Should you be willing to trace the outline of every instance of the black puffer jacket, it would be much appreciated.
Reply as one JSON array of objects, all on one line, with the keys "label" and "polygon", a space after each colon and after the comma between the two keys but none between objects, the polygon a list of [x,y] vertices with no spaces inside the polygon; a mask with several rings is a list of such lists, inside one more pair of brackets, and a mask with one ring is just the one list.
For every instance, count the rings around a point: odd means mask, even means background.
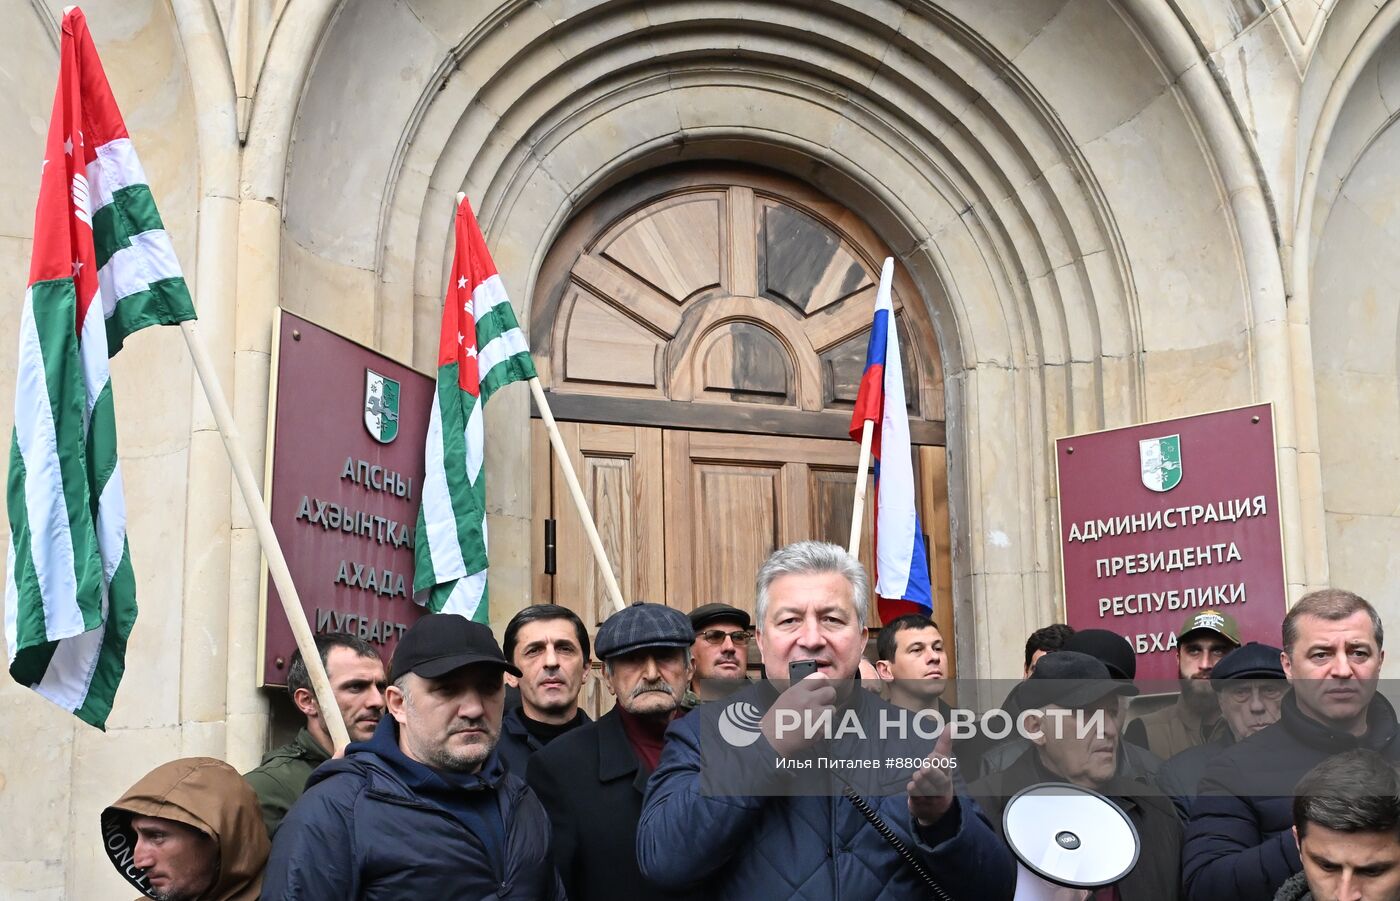
[{"label": "black puffer jacket", "polygon": [[[330,761],[318,768],[277,832],[263,882],[263,901],[389,901],[469,898],[484,901],[563,901],[564,895],[550,856],[550,826],[541,803],[519,777],[506,772],[493,752],[473,786],[464,778],[453,784],[426,785],[434,776],[408,764],[398,748],[397,723],[386,715],[371,741],[350,745],[343,759]],[[434,791],[451,806],[475,792],[490,793],[504,827],[503,851],[494,854],[485,851],[493,836],[483,841],[462,819],[431,798]]]},{"label": "black puffer jacket", "polygon": [[1400,759],[1396,711],[1385,697],[1377,693],[1368,708],[1368,731],[1361,737],[1335,731],[1300,712],[1292,691],[1282,700],[1280,721],[1224,750],[1207,768],[1190,811],[1183,854],[1183,876],[1189,901],[1239,901],[1243,899],[1272,898],[1285,881],[1303,869],[1292,830],[1292,790],[1302,776],[1329,756],[1358,748],[1373,749],[1392,762]]}]

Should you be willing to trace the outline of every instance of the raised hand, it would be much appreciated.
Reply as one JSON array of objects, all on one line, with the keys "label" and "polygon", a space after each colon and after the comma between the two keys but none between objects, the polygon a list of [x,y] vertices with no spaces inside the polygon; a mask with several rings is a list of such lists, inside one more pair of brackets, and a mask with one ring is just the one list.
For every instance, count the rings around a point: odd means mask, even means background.
[{"label": "raised hand", "polygon": [[937,822],[951,807],[954,795],[952,776],[953,762],[951,752],[951,729],[945,726],[936,741],[930,757],[930,765],[916,771],[907,785],[909,811],[921,827],[928,827]]}]

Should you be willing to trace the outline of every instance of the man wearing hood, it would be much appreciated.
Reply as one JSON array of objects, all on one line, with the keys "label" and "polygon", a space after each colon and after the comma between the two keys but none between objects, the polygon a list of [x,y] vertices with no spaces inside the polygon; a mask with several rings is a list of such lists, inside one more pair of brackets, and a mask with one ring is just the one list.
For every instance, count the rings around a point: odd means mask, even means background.
[{"label": "man wearing hood", "polygon": [[269,847],[256,796],[235,769],[214,758],[186,758],[164,764],[147,774],[101,814],[103,846],[118,872],[142,893],[142,897],[166,901],[251,901],[258,898]]},{"label": "man wearing hood", "polygon": [[275,837],[261,896],[269,901],[325,901],[471,898],[477,901],[555,901],[563,896],[550,856],[550,826],[541,803],[519,777],[506,771],[496,750],[504,711],[504,673],[521,674],[506,661],[488,627],[457,614],[428,614],[401,638],[392,660],[385,715],[370,741],[350,744],[343,759],[329,761],[313,772],[306,792],[292,808]]}]

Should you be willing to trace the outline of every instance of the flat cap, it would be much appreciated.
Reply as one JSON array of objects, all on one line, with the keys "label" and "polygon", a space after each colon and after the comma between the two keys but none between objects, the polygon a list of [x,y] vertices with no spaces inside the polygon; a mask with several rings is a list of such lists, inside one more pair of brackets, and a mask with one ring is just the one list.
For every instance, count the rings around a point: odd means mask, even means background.
[{"label": "flat cap", "polygon": [[1214,666],[1210,677],[1213,687],[1219,689],[1225,687],[1221,684],[1227,680],[1248,679],[1286,679],[1281,662],[1281,652],[1279,648],[1255,642],[1250,642],[1228,653]]},{"label": "flat cap", "polygon": [[693,630],[698,631],[711,623],[719,621],[731,621],[739,624],[745,631],[751,627],[751,616],[743,610],[723,603],[711,603],[700,606],[688,614]]},{"label": "flat cap", "polygon": [[659,604],[638,601],[608,617],[596,632],[595,649],[600,660],[648,647],[677,648],[690,648],[696,637],[690,619],[678,610]]}]

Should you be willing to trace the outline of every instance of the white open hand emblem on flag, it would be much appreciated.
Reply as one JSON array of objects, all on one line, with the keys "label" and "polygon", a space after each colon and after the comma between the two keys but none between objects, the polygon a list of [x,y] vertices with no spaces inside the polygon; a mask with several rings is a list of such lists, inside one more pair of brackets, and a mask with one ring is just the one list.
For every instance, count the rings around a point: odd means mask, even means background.
[{"label": "white open hand emblem on flag", "polygon": [[1182,466],[1179,434],[1142,440],[1139,444],[1141,479],[1145,487],[1156,492],[1166,492],[1177,486],[1182,479]]}]

